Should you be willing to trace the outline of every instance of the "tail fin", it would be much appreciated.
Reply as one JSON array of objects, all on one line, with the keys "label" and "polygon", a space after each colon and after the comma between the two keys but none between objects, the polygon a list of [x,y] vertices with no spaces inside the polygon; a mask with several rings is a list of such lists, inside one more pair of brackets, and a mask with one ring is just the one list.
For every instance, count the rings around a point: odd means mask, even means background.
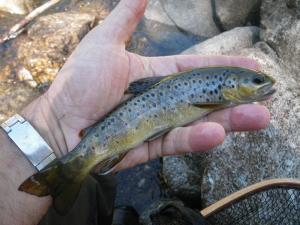
[{"label": "tail fin", "polygon": [[51,166],[37,173],[30,177],[26,180],[20,185],[19,190],[34,195],[41,197],[43,196],[50,195],[53,197],[53,205],[57,212],[61,215],[65,215],[69,210],[72,206],[76,199],[80,190],[81,185],[85,177],[86,176],[79,176],[78,174],[71,176],[71,174],[68,174],[68,170],[58,159],[55,163],[51,164]]}]

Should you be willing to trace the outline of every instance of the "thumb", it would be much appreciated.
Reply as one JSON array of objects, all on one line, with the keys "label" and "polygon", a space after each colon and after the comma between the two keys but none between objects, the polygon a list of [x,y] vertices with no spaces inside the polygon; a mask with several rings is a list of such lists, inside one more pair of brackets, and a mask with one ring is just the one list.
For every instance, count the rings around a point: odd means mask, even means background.
[{"label": "thumb", "polygon": [[125,43],[129,39],[131,35],[134,31],[144,13],[147,4],[147,0],[121,0],[117,6],[106,19],[102,25],[108,38],[111,40],[115,40],[121,43]]}]

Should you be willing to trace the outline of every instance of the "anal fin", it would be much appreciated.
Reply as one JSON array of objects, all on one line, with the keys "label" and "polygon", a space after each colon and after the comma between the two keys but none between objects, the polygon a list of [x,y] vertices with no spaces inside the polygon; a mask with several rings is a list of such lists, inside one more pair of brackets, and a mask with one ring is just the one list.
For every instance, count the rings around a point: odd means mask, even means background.
[{"label": "anal fin", "polygon": [[100,163],[94,168],[93,172],[99,175],[106,175],[112,172],[115,168],[118,163],[124,158],[127,153],[123,153],[118,155],[117,155],[113,157],[109,158],[106,160]]}]

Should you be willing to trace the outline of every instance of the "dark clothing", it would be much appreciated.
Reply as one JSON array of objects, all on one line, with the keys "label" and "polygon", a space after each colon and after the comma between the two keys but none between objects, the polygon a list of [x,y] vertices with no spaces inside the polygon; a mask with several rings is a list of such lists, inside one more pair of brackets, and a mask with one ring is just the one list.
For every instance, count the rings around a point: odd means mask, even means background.
[{"label": "dark clothing", "polygon": [[114,201],[116,193],[116,187],[117,183],[115,178],[112,176],[89,176],[84,183],[82,187],[78,197],[74,205],[70,210],[66,216],[62,216],[58,215],[52,207],[49,210],[39,224],[40,225],[111,225],[114,206]]}]

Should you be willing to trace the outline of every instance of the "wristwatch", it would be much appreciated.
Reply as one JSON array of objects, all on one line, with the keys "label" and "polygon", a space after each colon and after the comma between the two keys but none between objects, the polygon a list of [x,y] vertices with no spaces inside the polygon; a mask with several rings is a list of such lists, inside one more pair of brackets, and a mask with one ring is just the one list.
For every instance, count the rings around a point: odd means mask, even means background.
[{"label": "wristwatch", "polygon": [[16,114],[1,125],[1,126],[8,135],[13,142],[17,145],[20,150],[36,169],[39,171],[46,167],[51,162],[56,159],[56,157],[53,151],[50,147],[35,129],[31,125],[31,124],[22,117],[20,115]]}]

